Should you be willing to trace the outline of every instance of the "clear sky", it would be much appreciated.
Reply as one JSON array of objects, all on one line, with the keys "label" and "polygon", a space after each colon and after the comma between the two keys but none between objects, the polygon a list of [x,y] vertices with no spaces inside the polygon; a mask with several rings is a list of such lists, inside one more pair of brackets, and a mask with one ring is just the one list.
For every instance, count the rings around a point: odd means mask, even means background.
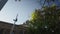
[{"label": "clear sky", "polygon": [[18,20],[16,24],[19,24],[17,25],[22,24],[24,23],[24,22],[30,18],[32,12],[37,8],[37,9],[41,7],[40,6],[37,0],[21,0],[20,2],[18,1],[15,2],[15,0],[8,0],[8,1],[0,12],[0,21],[5,21],[6,22],[13,23],[14,22],[13,19],[15,19],[17,12],[18,14]]}]

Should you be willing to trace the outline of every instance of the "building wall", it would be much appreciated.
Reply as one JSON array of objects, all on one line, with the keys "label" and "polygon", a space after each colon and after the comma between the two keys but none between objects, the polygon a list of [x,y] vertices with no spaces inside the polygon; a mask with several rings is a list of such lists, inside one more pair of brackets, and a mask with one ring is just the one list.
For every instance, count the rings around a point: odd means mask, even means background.
[{"label": "building wall", "polygon": [[[11,29],[13,25],[13,24],[8,23],[6,22],[0,21],[0,34],[10,34]],[[25,34],[26,28],[24,26],[20,25],[15,25],[15,27],[13,31],[13,34]]]},{"label": "building wall", "polygon": [[8,0],[0,0],[0,10],[1,10]]}]

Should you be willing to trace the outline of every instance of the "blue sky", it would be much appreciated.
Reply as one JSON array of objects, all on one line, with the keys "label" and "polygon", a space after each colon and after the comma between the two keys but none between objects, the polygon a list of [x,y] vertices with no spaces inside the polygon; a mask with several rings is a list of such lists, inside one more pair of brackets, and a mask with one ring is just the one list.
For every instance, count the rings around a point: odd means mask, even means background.
[{"label": "blue sky", "polygon": [[22,24],[24,23],[24,22],[30,18],[32,12],[36,9],[40,8],[40,5],[37,0],[21,0],[20,2],[18,1],[15,2],[15,0],[8,0],[8,1],[0,12],[0,21],[5,21],[6,22],[13,23],[14,22],[13,19],[15,19],[17,12],[18,14],[18,20],[16,24],[19,24],[17,25]]}]

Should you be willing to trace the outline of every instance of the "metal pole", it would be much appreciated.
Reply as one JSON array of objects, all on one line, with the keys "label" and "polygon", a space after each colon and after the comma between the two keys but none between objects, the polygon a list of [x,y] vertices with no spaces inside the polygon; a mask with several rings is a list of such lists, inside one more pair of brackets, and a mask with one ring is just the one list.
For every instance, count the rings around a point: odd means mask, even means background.
[{"label": "metal pole", "polygon": [[10,34],[12,34],[13,31],[15,26],[16,21],[14,21],[14,23],[10,32]]},{"label": "metal pole", "polygon": [[12,34],[13,30],[14,30],[15,24],[17,21],[18,14],[17,13],[16,19],[13,19],[14,23],[10,32],[10,34]]}]

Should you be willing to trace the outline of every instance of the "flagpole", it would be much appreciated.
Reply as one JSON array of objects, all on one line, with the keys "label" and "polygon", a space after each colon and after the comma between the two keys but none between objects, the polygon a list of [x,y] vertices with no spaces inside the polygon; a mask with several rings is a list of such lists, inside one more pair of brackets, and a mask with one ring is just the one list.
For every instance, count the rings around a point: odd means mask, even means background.
[{"label": "flagpole", "polygon": [[10,34],[12,34],[15,26],[16,21],[14,21],[14,23],[11,29]]},{"label": "flagpole", "polygon": [[16,19],[12,20],[14,21],[14,23],[11,29],[10,34],[12,34],[15,26],[16,21],[17,22],[18,15],[17,13]]},{"label": "flagpole", "polygon": [[[13,23],[10,33],[11,34],[12,34],[14,30],[15,25],[16,21],[17,23],[18,13],[17,14],[16,19],[12,20],[14,21],[14,25]],[[18,0],[16,0],[14,0],[16,1]],[[20,1],[22,0],[19,0]]]}]

